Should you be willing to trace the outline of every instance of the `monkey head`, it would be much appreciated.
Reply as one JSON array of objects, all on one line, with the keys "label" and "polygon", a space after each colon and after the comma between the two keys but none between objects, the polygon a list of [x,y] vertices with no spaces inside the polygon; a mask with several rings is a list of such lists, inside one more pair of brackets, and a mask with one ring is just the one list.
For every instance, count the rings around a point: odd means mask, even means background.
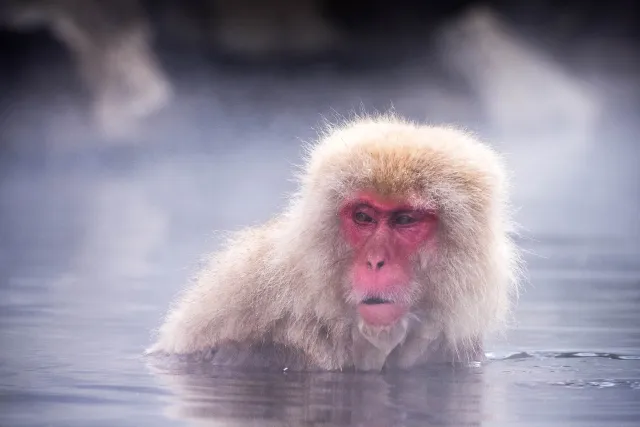
[{"label": "monkey head", "polygon": [[[312,283],[322,286],[340,286],[338,304],[345,304],[357,319],[372,327],[388,327],[409,316],[435,324],[454,341],[475,341],[493,326],[502,324],[509,309],[508,302],[515,276],[517,257],[509,235],[511,225],[507,200],[507,182],[501,159],[492,149],[468,134],[452,128],[419,126],[390,117],[359,121],[350,126],[329,129],[318,144],[310,148],[300,191],[291,212],[298,217],[298,235],[313,246],[299,249],[306,255]],[[317,310],[323,312],[323,305],[319,302]]]}]

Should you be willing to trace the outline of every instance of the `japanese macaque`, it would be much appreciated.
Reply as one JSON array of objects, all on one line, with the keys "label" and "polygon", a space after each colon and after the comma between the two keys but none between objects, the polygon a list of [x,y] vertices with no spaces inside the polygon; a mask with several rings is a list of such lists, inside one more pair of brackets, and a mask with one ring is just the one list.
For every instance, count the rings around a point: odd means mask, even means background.
[{"label": "japanese macaque", "polygon": [[308,370],[359,370],[404,369],[435,362],[466,362],[482,359],[484,335],[505,324],[516,289],[519,263],[518,252],[509,235],[511,230],[507,179],[500,157],[489,147],[468,134],[449,127],[434,127],[407,122],[393,115],[362,118],[326,129],[319,142],[310,146],[305,168],[300,176],[300,188],[282,214],[265,225],[240,231],[217,253],[173,307],[148,354],[187,356],[188,360],[205,360],[216,365]]}]

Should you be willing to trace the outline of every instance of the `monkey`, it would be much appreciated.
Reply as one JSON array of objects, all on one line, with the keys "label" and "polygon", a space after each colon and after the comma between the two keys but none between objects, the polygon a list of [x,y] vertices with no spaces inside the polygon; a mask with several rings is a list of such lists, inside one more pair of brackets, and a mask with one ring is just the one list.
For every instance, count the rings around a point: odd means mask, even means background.
[{"label": "monkey", "polygon": [[188,288],[175,300],[146,355],[173,360],[199,361],[229,367],[332,371],[351,370],[361,371],[404,370],[434,364],[459,364],[483,360],[483,341],[489,333],[504,330],[518,293],[521,264],[519,250],[512,236],[514,229],[509,198],[509,177],[502,157],[492,148],[469,132],[450,126],[433,126],[410,121],[394,113],[360,116],[325,127],[316,141],[307,144],[302,168],[297,173],[298,188],[282,212],[263,225],[245,228],[232,234],[221,249],[213,254]]}]

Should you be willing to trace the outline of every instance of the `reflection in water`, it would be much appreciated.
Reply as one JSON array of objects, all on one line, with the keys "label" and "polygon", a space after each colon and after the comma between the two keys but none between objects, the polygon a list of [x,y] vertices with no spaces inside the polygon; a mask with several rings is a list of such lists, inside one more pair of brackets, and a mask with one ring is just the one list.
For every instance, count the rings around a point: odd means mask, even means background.
[{"label": "reflection in water", "polygon": [[[171,395],[163,397],[165,414],[172,419],[189,421],[189,425],[208,426],[245,426],[257,424],[271,426],[323,425],[330,426],[455,426],[512,425],[509,421],[522,425],[582,425],[573,414],[580,410],[584,419],[601,416],[618,425],[633,425],[639,414],[631,405],[640,390],[640,354],[624,355],[605,353],[519,352],[500,355],[489,354],[486,364],[454,369],[424,369],[412,372],[398,372],[379,374],[347,373],[279,373],[222,369],[205,365],[183,365],[160,368],[156,363],[148,365],[155,378]],[[613,394],[603,395],[570,393],[577,390],[606,390]],[[584,406],[584,398],[599,398],[598,404],[588,408]]]},{"label": "reflection in water", "polygon": [[167,413],[171,417],[193,421],[194,425],[211,426],[247,426],[254,422],[267,426],[327,425],[372,426],[413,425],[472,426],[481,425],[484,417],[482,392],[484,387],[482,369],[478,367],[458,369],[386,374],[323,373],[309,374],[284,372],[280,374],[213,369],[200,366],[192,369],[162,371],[154,369],[158,378],[174,395],[169,398]]}]

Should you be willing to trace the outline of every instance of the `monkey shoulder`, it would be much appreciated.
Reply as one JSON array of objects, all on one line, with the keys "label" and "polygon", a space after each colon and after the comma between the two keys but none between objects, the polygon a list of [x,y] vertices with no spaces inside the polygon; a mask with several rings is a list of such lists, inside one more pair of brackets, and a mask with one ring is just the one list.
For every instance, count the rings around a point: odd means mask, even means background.
[{"label": "monkey shoulder", "polygon": [[227,343],[252,343],[264,340],[276,322],[284,316],[285,307],[282,303],[283,274],[275,263],[270,262],[269,254],[273,252],[273,222],[264,226],[247,228],[230,235],[221,249],[211,255],[207,263],[197,274],[193,281],[176,299],[159,332],[157,342],[151,349],[168,353],[195,354],[209,351]]}]

